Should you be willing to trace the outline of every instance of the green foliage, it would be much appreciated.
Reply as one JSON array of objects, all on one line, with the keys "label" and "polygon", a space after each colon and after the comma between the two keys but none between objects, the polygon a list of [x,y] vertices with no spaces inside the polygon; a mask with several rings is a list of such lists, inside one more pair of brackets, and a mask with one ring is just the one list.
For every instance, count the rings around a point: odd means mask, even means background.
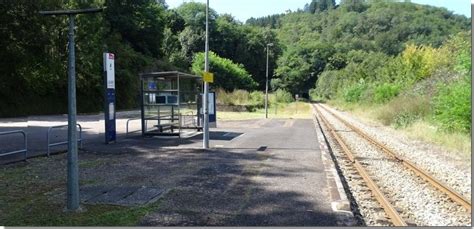
[{"label": "green foliage", "polygon": [[403,95],[405,96],[399,96],[395,98],[389,102],[383,105],[375,110],[376,118],[384,124],[387,125],[392,125],[397,128],[405,128],[411,125],[416,121],[421,119],[427,116],[430,112],[430,101],[428,97],[424,96],[417,96],[419,97]]},{"label": "green foliage", "polygon": [[217,103],[223,105],[231,105],[247,106],[249,111],[253,111],[258,108],[263,108],[264,106],[265,96],[263,92],[259,91],[255,91],[249,92],[245,90],[235,90],[231,92],[226,92],[224,89],[220,88],[217,91]]},{"label": "green foliage", "polygon": [[291,93],[283,90],[281,89],[279,89],[275,91],[274,96],[274,103],[290,103],[295,101]]},{"label": "green foliage", "polygon": [[110,24],[111,30],[116,31],[120,34],[122,39],[129,44],[136,50],[146,55],[150,55],[153,57],[157,57],[161,54],[162,36],[164,28],[164,8],[154,0],[115,0],[113,1],[108,1],[105,13],[105,17],[109,24]]},{"label": "green foliage", "polygon": [[[206,20],[206,4],[202,3],[194,2],[186,2],[179,6],[176,10],[179,15],[183,18],[187,26],[193,29],[197,29],[203,31],[205,30]],[[209,21],[210,27],[214,27],[215,20],[218,16],[217,12],[212,9],[209,9]]]},{"label": "green foliage", "polygon": [[323,72],[329,59],[334,54],[334,49],[331,45],[323,43],[315,43],[311,45],[292,48],[287,50],[278,61],[278,69],[276,70],[276,74],[280,80],[278,85],[274,85],[278,88],[284,89],[294,94],[309,91],[316,81],[319,74]]},{"label": "green foliage", "polygon": [[[0,116],[12,116],[38,114],[54,114],[67,113],[67,17],[46,17],[36,13],[40,10],[103,7],[105,2],[99,0],[79,1],[68,1],[42,0],[40,1],[6,1],[0,5],[1,19],[10,23],[0,23],[0,46],[0,81]],[[76,18],[76,68],[77,102],[78,112],[96,112],[102,110],[103,105],[102,52],[106,51],[116,53],[116,78],[118,109],[138,107],[137,95],[138,91],[138,74],[145,66],[150,65],[161,56],[162,37],[164,26],[163,20],[164,8],[153,0],[121,1],[108,1],[106,10],[102,13],[89,15],[81,15]]]},{"label": "green foliage", "polygon": [[286,14],[274,14],[276,15],[265,16],[267,17],[254,18],[252,17],[246,21],[246,24],[249,25],[261,27],[268,27],[272,29],[275,29],[280,27],[280,18],[284,16]]},{"label": "green foliage", "polygon": [[399,94],[401,90],[401,86],[396,84],[385,83],[381,85],[375,87],[374,94],[374,102],[379,103],[383,103],[388,101],[395,97]]},{"label": "green foliage", "polygon": [[249,94],[250,103],[254,105],[259,105],[263,107],[265,103],[265,94],[263,92],[259,91],[254,91]]},{"label": "green foliage", "polygon": [[[321,98],[341,98],[353,102],[378,102],[387,101],[402,90],[407,90],[441,72],[453,73],[458,76],[469,75],[471,71],[470,44],[470,20],[463,16],[455,15],[445,9],[406,2],[384,1],[343,0],[336,8],[334,0],[309,0],[304,10],[248,20],[245,26],[231,15],[218,13],[210,8],[210,48],[217,54],[211,57],[211,68],[216,74],[216,84],[228,90],[241,89],[264,89],[266,78],[266,49],[268,42],[275,45],[270,49],[269,72],[272,88],[287,91],[291,94],[305,94],[316,85],[311,94]],[[0,24],[0,81],[0,116],[38,114],[65,113],[67,105],[67,82],[65,77],[67,70],[67,21],[65,17],[45,17],[36,12],[45,9],[107,7],[102,14],[78,16],[76,34],[78,112],[94,112],[102,109],[102,51],[116,53],[117,101],[118,109],[129,109],[138,107],[138,73],[145,71],[176,70],[202,72],[203,55],[195,55],[204,50],[205,3],[187,2],[175,9],[168,9],[165,0],[127,0],[105,1],[101,0],[71,1],[46,0],[22,1],[7,1],[0,5],[0,21],[10,22]],[[261,94],[255,93],[251,100],[261,101]],[[362,79],[367,88],[357,84]],[[384,86],[397,84],[400,88]]]},{"label": "green foliage", "polygon": [[344,101],[352,103],[361,101],[360,100],[362,95],[367,88],[367,86],[363,80],[362,79],[359,83],[352,86],[347,89],[344,94]]},{"label": "green foliage", "polygon": [[[242,65],[234,63],[231,60],[220,57],[211,51],[209,55],[210,67],[210,72],[214,73],[214,86],[222,88],[225,90],[244,89],[250,90],[254,88],[258,85],[252,78],[250,74],[244,69]],[[192,71],[198,75],[202,75],[204,70],[205,54],[203,53],[198,53],[195,57],[192,66]]]},{"label": "green foliage", "polygon": [[442,128],[447,131],[451,131],[470,132],[471,128],[471,85],[469,80],[465,79],[447,86],[441,86],[439,93],[433,100],[434,114],[434,119],[440,123]]},{"label": "green foliage", "polygon": [[[297,12],[288,14],[281,18],[281,27],[277,30],[279,41],[287,47],[278,62],[277,75],[279,79],[277,86],[293,93],[300,91],[309,91],[305,86],[313,83],[316,79],[325,81],[322,85],[331,86],[330,90],[347,88],[360,79],[364,79],[368,82],[377,82],[398,83],[409,86],[420,80],[425,79],[430,76],[437,67],[447,65],[450,57],[438,49],[451,35],[469,29],[469,20],[462,16],[454,15],[445,9],[428,6],[423,6],[408,2],[382,1],[342,1],[338,8],[331,10],[326,10],[326,0],[315,0],[305,8],[307,12],[321,11],[315,14]],[[344,94],[338,91],[332,93],[326,88],[317,88],[320,94],[327,98],[337,94]],[[343,78],[345,82],[335,83],[328,79],[328,74],[337,76]],[[325,71],[336,71],[345,70],[334,75],[334,72],[323,75]],[[315,73],[314,77],[309,77],[311,72]],[[406,49],[405,44],[411,44]],[[336,80],[335,76],[330,79]]]},{"label": "green foliage", "polygon": [[310,4],[306,4],[304,8],[304,11],[312,14],[321,12],[329,10],[335,8],[336,4],[335,0],[312,0]]},{"label": "green foliage", "polygon": [[326,99],[331,99],[335,97],[339,87],[342,82],[342,75],[343,77],[342,71],[325,71],[320,75],[318,80],[317,82],[316,89],[315,93],[319,95],[321,98]]}]

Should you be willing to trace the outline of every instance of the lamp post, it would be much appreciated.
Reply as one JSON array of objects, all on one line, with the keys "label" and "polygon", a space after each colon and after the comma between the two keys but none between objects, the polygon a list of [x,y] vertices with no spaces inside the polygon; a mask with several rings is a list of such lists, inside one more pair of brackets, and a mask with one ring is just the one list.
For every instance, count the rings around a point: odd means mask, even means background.
[{"label": "lamp post", "polygon": [[[208,99],[209,93],[209,83],[204,81],[203,107],[204,122],[203,125],[203,148],[208,150],[209,146],[209,103]],[[206,25],[205,46],[205,67],[204,71],[209,73],[209,0],[207,0],[206,5]]]},{"label": "lamp post", "polygon": [[266,83],[265,100],[265,118],[268,119],[268,98],[269,80],[269,47],[271,47],[275,44],[271,43],[268,43],[266,48],[267,50],[266,68]]},{"label": "lamp post", "polygon": [[68,59],[68,141],[67,164],[67,211],[80,211],[79,185],[78,150],[77,140],[76,117],[77,113],[76,106],[76,81],[75,58],[75,42],[74,38],[75,16],[79,14],[91,14],[100,12],[104,10],[100,8],[94,8],[92,9],[66,10],[50,11],[40,11],[39,13],[46,16],[58,16],[63,15],[68,16],[69,20],[68,43],[68,52],[69,50]]}]

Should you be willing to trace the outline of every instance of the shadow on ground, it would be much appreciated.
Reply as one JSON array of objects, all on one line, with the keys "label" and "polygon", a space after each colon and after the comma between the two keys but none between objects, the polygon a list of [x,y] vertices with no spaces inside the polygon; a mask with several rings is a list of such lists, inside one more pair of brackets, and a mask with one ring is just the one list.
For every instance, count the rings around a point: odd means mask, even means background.
[{"label": "shadow on ground", "polygon": [[[255,149],[251,150],[142,150],[125,147],[117,149],[114,153],[94,152],[80,152],[80,177],[82,186],[99,186],[120,187],[124,186],[147,187],[158,187],[164,191],[156,206],[137,218],[138,225],[147,226],[299,226],[337,226],[336,216],[324,206],[316,206],[311,196],[292,190],[290,183],[287,190],[274,190],[271,183],[265,183],[266,178],[275,179],[297,177],[306,172],[324,172],[319,169],[295,169],[281,168],[265,162],[270,160],[274,162],[283,159]],[[28,174],[36,177],[31,184],[23,181],[1,187],[7,189],[7,193],[13,193],[24,186],[31,196],[33,205],[35,196],[47,196],[49,201],[59,204],[65,201],[65,155],[56,155],[50,158],[37,158],[30,162],[3,166],[3,170],[23,168],[29,170]],[[22,214],[22,218],[38,213],[19,210],[16,214]],[[5,201],[21,201],[22,197],[9,196]],[[0,207],[0,212],[9,212],[7,204]],[[53,212],[40,214],[55,214]]]}]

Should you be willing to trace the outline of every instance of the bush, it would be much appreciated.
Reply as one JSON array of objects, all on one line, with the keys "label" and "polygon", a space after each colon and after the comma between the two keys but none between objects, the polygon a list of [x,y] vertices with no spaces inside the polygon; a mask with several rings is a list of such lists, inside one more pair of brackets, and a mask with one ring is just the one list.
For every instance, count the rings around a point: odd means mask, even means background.
[{"label": "bush", "polygon": [[346,102],[355,103],[360,101],[362,95],[367,88],[367,86],[362,79],[358,84],[353,85],[346,90],[343,96]]},{"label": "bush", "polygon": [[453,131],[470,132],[471,128],[471,86],[468,80],[463,80],[441,88],[438,94],[433,100],[434,118],[441,126],[443,130],[451,132]]},{"label": "bush", "polygon": [[232,92],[226,92],[224,89],[220,88],[216,90],[217,96],[216,100],[218,104],[223,105],[228,105],[232,106],[234,105],[247,106],[251,106],[253,110],[255,108],[260,108],[264,106],[264,102],[265,96],[263,92],[259,91],[254,91],[250,93],[248,91],[242,90],[236,90]]},{"label": "bush", "polygon": [[392,125],[397,128],[404,128],[409,126],[417,120],[421,119],[429,114],[430,110],[430,106],[428,97],[403,96],[399,96],[389,102],[376,110],[376,118],[380,121],[385,125]]},{"label": "bush", "polygon": [[231,94],[232,99],[236,105],[248,105],[249,103],[250,94],[248,91],[242,90],[234,90]]},{"label": "bush", "polygon": [[[236,89],[243,89],[250,90],[256,88],[258,85],[244,67],[243,65],[235,63],[228,59],[223,58],[212,52],[211,51],[209,56],[210,60],[210,71],[214,73],[214,85],[229,91]],[[197,53],[194,58],[192,65],[192,70],[194,74],[198,75],[202,75],[204,67],[205,59],[205,53]]]},{"label": "bush", "polygon": [[222,88],[218,88],[216,91],[217,96],[216,100],[217,104],[224,105],[234,105],[234,101],[232,97],[231,93],[229,93],[223,89]]},{"label": "bush", "polygon": [[258,106],[262,106],[263,108],[265,101],[265,94],[263,92],[259,91],[255,91],[251,93],[250,93],[249,97],[250,99],[250,103],[253,105]]},{"label": "bush", "polygon": [[343,78],[344,78],[343,73],[343,71],[339,70],[341,71],[324,71],[318,78],[316,85],[315,91],[318,96],[319,97],[325,99],[332,99],[336,96],[339,87]]},{"label": "bush", "polygon": [[281,89],[279,89],[274,93],[275,95],[275,102],[278,103],[290,103],[295,101],[291,93]]},{"label": "bush", "polygon": [[386,102],[399,95],[401,88],[401,86],[396,84],[385,83],[381,85],[380,85],[375,88],[374,95],[374,102],[378,103],[382,103]]}]

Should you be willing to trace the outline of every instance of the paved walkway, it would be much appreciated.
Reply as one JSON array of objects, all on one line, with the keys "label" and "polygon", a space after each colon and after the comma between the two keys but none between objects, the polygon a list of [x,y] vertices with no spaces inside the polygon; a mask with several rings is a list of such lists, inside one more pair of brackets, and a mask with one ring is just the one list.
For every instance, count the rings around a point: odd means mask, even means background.
[{"label": "paved walkway", "polygon": [[[140,189],[151,190],[148,198],[140,198],[138,202],[148,202],[159,195],[159,208],[142,219],[139,224],[147,226],[339,226],[337,214],[332,211],[325,173],[312,120],[250,120],[248,121],[219,122],[219,129],[213,129],[211,135],[211,150],[202,150],[202,135],[182,139],[178,141],[174,138],[143,138],[137,134],[129,138],[120,137],[117,144],[107,145],[103,144],[100,134],[92,135],[84,142],[84,151],[80,152],[81,168],[81,180],[93,183],[92,187],[81,187],[91,190],[106,189],[111,193],[120,193],[124,199]],[[109,203],[114,197],[103,195],[96,198],[83,198],[84,203],[95,200],[99,203]],[[53,166],[58,166],[57,160],[65,157],[60,155],[51,162]],[[96,132],[92,123],[89,132]],[[58,189],[58,197],[65,194]]]}]

